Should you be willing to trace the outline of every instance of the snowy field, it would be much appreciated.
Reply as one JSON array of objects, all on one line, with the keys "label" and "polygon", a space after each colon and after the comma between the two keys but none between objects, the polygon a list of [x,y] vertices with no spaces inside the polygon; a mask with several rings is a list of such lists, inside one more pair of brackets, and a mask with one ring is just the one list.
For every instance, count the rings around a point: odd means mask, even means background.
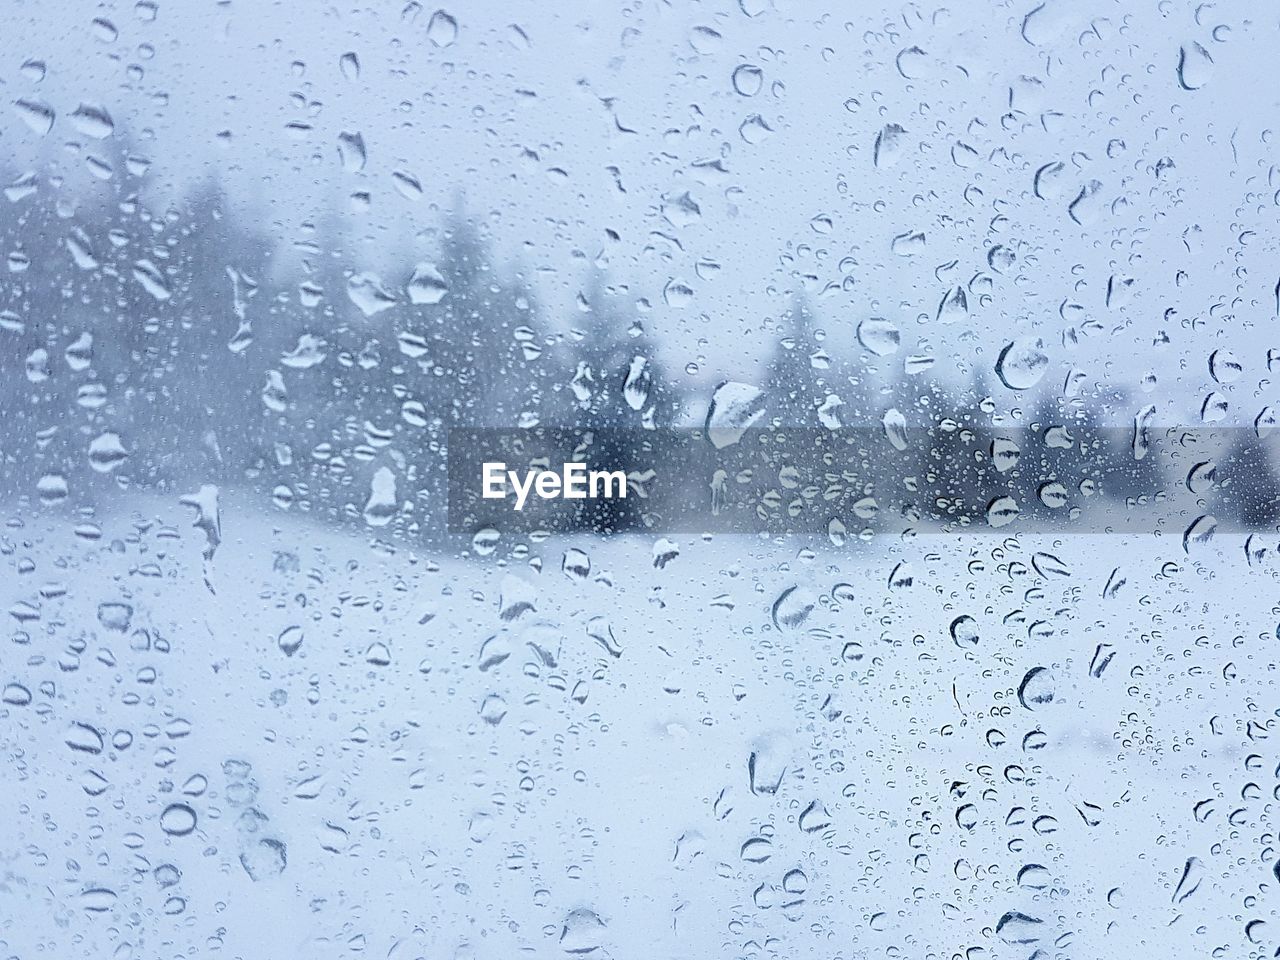
[{"label": "snowy field", "polygon": [[206,575],[193,511],[173,500],[135,498],[131,509],[88,519],[20,506],[5,511],[0,731],[7,768],[0,804],[6,835],[0,872],[0,955],[7,957],[323,957],[434,958],[985,957],[1270,956],[1275,947],[1275,729],[1276,590],[1270,555],[1250,567],[1238,539],[1220,538],[1189,558],[1170,538],[931,537],[822,548],[738,538],[681,538],[678,556],[646,536],[536,543],[501,541],[489,557],[453,557],[329,528],[223,493],[221,542]]}]

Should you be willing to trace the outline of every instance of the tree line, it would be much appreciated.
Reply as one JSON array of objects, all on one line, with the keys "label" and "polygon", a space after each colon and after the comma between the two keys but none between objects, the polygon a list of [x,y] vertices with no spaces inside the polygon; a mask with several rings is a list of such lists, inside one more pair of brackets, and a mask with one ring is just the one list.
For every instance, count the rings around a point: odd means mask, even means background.
[{"label": "tree line", "polygon": [[[117,137],[105,164],[113,175],[91,189],[11,170],[1,233],[8,263],[0,307],[0,394],[4,407],[0,480],[10,493],[60,504],[59,476],[73,505],[121,482],[172,493],[203,482],[254,487],[283,506],[356,521],[374,470],[386,465],[397,477],[397,498],[414,506],[394,522],[408,533],[433,537],[441,531],[447,440],[451,427],[657,430],[701,426],[710,396],[674,365],[633,304],[602,272],[589,273],[572,316],[552,317],[521,270],[496,261],[490,237],[460,209],[439,223],[433,250],[386,251],[393,266],[369,272],[353,261],[342,217],[326,212],[293,238],[234,213],[216,180],[201,182],[177,202],[151,206],[126,138]],[[1001,431],[992,427],[993,392],[980,374],[963,384],[907,374],[859,349],[848,321],[821,317],[802,295],[781,309],[753,381],[766,398],[761,427],[857,428],[879,435],[900,414],[910,442],[863,452],[860,463],[807,462],[799,448],[788,453],[802,494],[839,475],[849,502],[877,501],[879,508],[980,521],[996,496],[1008,494],[1033,515],[1053,516],[1054,499],[1104,498],[1120,503],[1156,496],[1187,481],[1163,456],[1135,459],[1123,424],[1137,406],[1130,396],[1104,387],[1070,398],[1050,383],[1019,401],[1024,410],[1016,464],[1000,464]],[[1274,527],[1278,518],[1273,457],[1256,433],[1243,430],[1212,466],[1208,498],[1221,515],[1245,527]],[[643,529],[662,516],[664,504],[634,499],[611,508],[602,529]],[[596,456],[636,468],[640,454],[621,444]],[[103,434],[114,434],[123,456],[94,458],[87,451],[113,448]],[[778,510],[794,498],[783,483]]]}]

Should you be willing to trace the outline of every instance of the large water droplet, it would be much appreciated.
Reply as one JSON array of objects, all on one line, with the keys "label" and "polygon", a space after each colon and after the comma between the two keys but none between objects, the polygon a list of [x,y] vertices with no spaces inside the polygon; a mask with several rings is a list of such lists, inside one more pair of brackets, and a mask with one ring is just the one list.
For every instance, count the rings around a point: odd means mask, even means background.
[{"label": "large water droplet", "polygon": [[259,882],[276,877],[283,873],[287,864],[287,847],[282,841],[270,838],[261,838],[240,854],[239,859],[243,868],[253,881]]},{"label": "large water droplet", "polygon": [[105,473],[113,471],[121,465],[128,456],[127,452],[119,435],[114,432],[108,431],[98,435],[90,443],[88,453],[90,465],[96,472]]},{"label": "large water droplet", "polygon": [[299,625],[292,625],[283,629],[277,638],[277,647],[287,656],[292,657],[300,648],[304,639],[304,631]]},{"label": "large water droplet", "polygon": [[1177,68],[1177,77],[1179,85],[1185,90],[1192,91],[1200,89],[1211,79],[1214,69],[1214,62],[1209,52],[1199,43],[1193,41],[1180,47]]},{"label": "large water droplet", "polygon": [[161,815],[160,822],[161,829],[170,836],[186,836],[194,831],[197,823],[197,817],[195,811],[185,803],[175,803],[167,806]]},{"label": "large water droplet", "polygon": [[727,381],[720,384],[714,391],[705,422],[706,436],[715,448],[722,449],[738,442],[744,433],[763,416],[765,409],[765,397],[762,391],[751,385],[734,381]]},{"label": "large water droplet", "polygon": [[76,130],[85,135],[97,139],[104,139],[111,136],[115,129],[114,123],[106,109],[98,105],[81,103],[69,118]]},{"label": "large water droplet", "polygon": [[134,262],[133,275],[146,292],[158,301],[164,302],[169,300],[171,296],[171,289],[168,281],[159,268],[152,261],[145,259]]},{"label": "large water droplet", "polygon": [[358,273],[349,278],[347,285],[348,296],[366,318],[371,317],[396,305],[397,299],[384,288],[380,279],[372,273]]},{"label": "large water droplet", "polygon": [[31,131],[41,136],[48,134],[52,128],[56,117],[56,111],[45,102],[31,99],[19,99],[13,103],[13,110]]},{"label": "large water droplet", "polygon": [[1037,385],[1047,369],[1050,362],[1041,339],[1028,337],[1015,340],[1004,347],[997,359],[995,370],[1002,383],[1011,390],[1025,390]]},{"label": "large water droplet", "polygon": [[439,303],[448,292],[448,284],[433,263],[422,262],[416,266],[406,288],[410,301],[415,304],[433,305]]},{"label": "large water droplet", "polygon": [[380,467],[371,478],[370,494],[363,511],[365,522],[372,526],[385,526],[395,515],[398,509],[395,474],[388,467]]},{"label": "large water droplet", "polygon": [[905,144],[906,130],[898,124],[887,124],[881,130],[876,137],[873,148],[873,165],[879,169],[886,169],[895,166],[901,157]]},{"label": "large water droplet", "polygon": [[733,87],[737,93],[745,97],[752,97],[758,94],[762,87],[763,81],[763,72],[758,66],[751,64],[742,64],[735,69],[732,76]]},{"label": "large water droplet", "polygon": [[856,333],[857,339],[863,348],[878,356],[886,356],[894,353],[899,349],[901,337],[898,327],[889,321],[881,318],[870,318],[859,323]]},{"label": "large water droplet", "polygon": [[1026,709],[1033,710],[1053,702],[1055,694],[1055,679],[1052,673],[1046,667],[1035,667],[1026,673],[1018,688],[1018,699]]},{"label": "large water droplet", "polygon": [[428,23],[427,32],[428,39],[437,47],[446,47],[451,45],[457,40],[458,32],[458,24],[456,19],[449,13],[443,10],[436,10],[432,15]]}]

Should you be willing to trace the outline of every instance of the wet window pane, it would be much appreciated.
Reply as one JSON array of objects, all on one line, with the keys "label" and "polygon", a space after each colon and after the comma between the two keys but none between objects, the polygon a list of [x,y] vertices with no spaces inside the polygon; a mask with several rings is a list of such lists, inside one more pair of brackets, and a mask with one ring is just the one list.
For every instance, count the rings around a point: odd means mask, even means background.
[{"label": "wet window pane", "polygon": [[0,957],[840,958],[1274,957],[1280,949],[1275,672],[1280,561],[1278,204],[1271,69],[1277,26],[1266,6],[1195,3],[838,4],[772,0],[333,5],[212,0],[39,4],[14,0],[0,20],[0,611]]}]

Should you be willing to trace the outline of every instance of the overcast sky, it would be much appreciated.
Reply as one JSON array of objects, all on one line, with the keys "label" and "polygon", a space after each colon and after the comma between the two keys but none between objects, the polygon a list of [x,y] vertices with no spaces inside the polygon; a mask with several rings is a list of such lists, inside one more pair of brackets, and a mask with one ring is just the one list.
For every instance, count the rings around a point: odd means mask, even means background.
[{"label": "overcast sky", "polygon": [[[435,224],[460,198],[507,258],[534,280],[541,299],[570,324],[592,263],[601,262],[667,344],[674,368],[696,361],[699,382],[750,374],[780,335],[774,320],[798,288],[815,300],[832,352],[854,350],[858,321],[882,315],[902,328],[902,349],[876,364],[900,368],[907,356],[933,357],[942,368],[990,370],[1010,338],[1042,337],[1052,383],[1076,370],[1086,384],[1110,383],[1147,396],[1172,418],[1196,408],[1210,388],[1230,393],[1233,414],[1251,421],[1266,396],[1266,355],[1275,318],[1277,180],[1270,167],[1277,88],[1268,75],[1279,15],[1249,23],[1236,7],[1169,3],[957,3],[947,7],[860,2],[833,16],[811,3],[732,0],[716,3],[392,3],[360,5],[152,0],[90,6],[70,25],[38,2],[7,0],[11,30],[0,76],[7,100],[47,103],[58,117],[43,137],[14,106],[0,123],[0,143],[17,164],[77,170],[101,146],[73,115],[80,103],[101,106],[145,141],[150,199],[210,171],[286,242],[333,203],[347,210],[356,228],[351,267],[389,268],[407,242],[430,256]],[[1214,384],[1207,370],[1212,350],[1231,349],[1246,368],[1236,385]],[[938,307],[955,287],[966,288],[967,313]],[[351,145],[357,133],[365,149],[363,169]]]}]

